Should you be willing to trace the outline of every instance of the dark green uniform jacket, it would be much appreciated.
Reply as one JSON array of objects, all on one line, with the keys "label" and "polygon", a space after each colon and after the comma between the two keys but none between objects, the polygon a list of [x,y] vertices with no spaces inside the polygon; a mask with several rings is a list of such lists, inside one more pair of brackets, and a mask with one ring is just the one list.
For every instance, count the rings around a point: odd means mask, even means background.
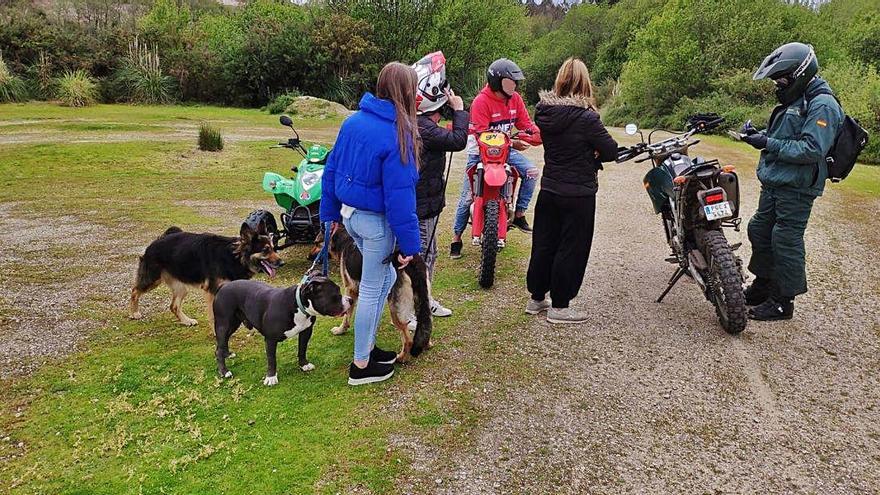
[{"label": "dark green uniform jacket", "polygon": [[823,79],[817,77],[808,84],[804,99],[800,99],[786,107],[781,105],[774,109],[766,132],[768,139],[766,150],[762,152],[757,170],[757,175],[763,186],[790,190],[814,196],[821,196],[828,175],[825,157],[833,145],[844,116],[841,108],[832,95],[819,93],[831,91],[828,85]]}]

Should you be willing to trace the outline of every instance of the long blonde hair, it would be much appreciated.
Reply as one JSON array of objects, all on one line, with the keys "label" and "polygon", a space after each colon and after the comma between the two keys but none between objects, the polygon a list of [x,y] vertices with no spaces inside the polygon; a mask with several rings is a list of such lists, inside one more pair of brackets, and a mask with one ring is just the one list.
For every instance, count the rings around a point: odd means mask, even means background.
[{"label": "long blonde hair", "polygon": [[409,153],[411,148],[417,169],[420,165],[421,141],[419,137],[416,110],[417,75],[413,68],[398,62],[391,62],[384,66],[378,77],[376,88],[376,97],[391,101],[395,106],[397,133],[401,161],[405,164],[409,162]]},{"label": "long blonde hair", "polygon": [[581,99],[595,110],[596,106],[595,91],[587,68],[583,61],[577,58],[572,58],[567,59],[561,66],[558,71],[554,86],[553,91],[559,98],[571,97]]}]

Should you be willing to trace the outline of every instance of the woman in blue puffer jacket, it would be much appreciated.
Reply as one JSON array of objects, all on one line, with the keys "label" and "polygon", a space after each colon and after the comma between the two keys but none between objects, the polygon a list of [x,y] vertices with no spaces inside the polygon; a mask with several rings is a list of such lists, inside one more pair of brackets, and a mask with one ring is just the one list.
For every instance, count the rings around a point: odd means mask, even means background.
[{"label": "woman in blue puffer jacket", "polygon": [[394,250],[396,242],[401,251],[400,262],[404,267],[420,250],[421,245],[416,207],[416,184],[418,180],[418,158],[420,151],[416,113],[416,73],[411,67],[395,62],[385,66],[379,74],[375,96],[367,92],[361,99],[358,111],[343,123],[323,173],[320,217],[322,221],[342,221],[363,255],[363,265],[354,324],[354,358],[349,370],[349,384],[356,385],[381,381],[392,377],[396,353],[375,348],[375,338],[386,300],[398,274],[392,265],[384,262]]}]

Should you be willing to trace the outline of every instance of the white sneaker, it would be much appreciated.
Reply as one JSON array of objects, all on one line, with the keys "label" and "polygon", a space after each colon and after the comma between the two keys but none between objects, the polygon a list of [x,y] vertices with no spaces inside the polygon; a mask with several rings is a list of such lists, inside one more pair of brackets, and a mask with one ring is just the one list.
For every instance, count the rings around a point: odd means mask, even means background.
[{"label": "white sneaker", "polygon": [[415,332],[417,328],[417,318],[415,315],[411,315],[408,320],[407,325],[407,329],[411,332]]},{"label": "white sneaker", "polygon": [[453,311],[443,306],[436,300],[432,300],[431,305],[431,312],[434,317],[448,317],[452,315]]},{"label": "white sneaker", "polygon": [[548,310],[547,317],[547,322],[555,324],[574,324],[586,322],[589,318],[587,314],[582,312],[577,311],[570,308],[551,308]]},{"label": "white sneaker", "polygon": [[525,309],[525,313],[531,315],[536,315],[544,311],[548,310],[551,306],[551,300],[545,297],[544,301],[537,301],[530,298]]}]

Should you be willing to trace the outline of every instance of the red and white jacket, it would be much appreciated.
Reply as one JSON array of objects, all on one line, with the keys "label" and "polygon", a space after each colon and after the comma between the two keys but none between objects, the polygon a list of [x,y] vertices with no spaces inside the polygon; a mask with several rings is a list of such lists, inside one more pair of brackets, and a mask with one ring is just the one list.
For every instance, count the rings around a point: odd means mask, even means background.
[{"label": "red and white jacket", "polygon": [[531,131],[531,135],[522,134],[519,139],[534,145],[541,145],[540,130],[531,120],[522,98],[518,93],[508,98],[498,96],[486,85],[472,102],[470,112],[469,133],[467,151],[469,155],[479,154],[476,138],[476,134],[490,130],[510,133],[513,128],[526,133]]}]

